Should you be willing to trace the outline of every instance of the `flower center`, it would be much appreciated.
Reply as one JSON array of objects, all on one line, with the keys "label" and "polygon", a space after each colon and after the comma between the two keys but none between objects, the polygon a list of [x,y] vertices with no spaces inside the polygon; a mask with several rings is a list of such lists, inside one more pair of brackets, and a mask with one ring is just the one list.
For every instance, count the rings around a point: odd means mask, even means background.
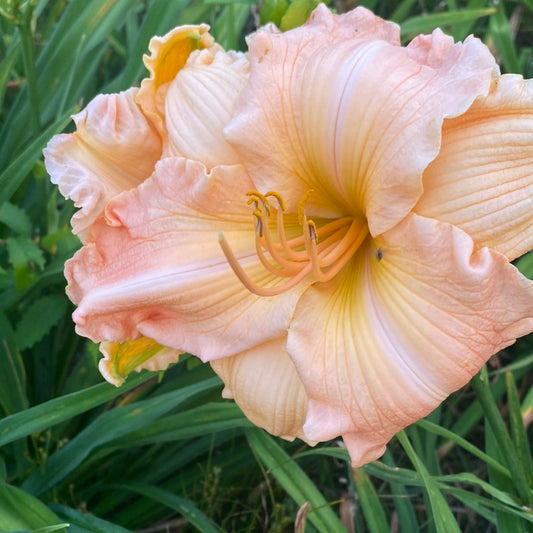
[{"label": "flower center", "polygon": [[[346,264],[353,256],[368,234],[367,224],[363,220],[353,217],[347,216],[318,225],[306,216],[305,203],[312,190],[301,199],[298,211],[298,219],[303,231],[299,236],[289,238],[286,231],[284,201],[277,192],[269,192],[264,195],[256,191],[252,191],[247,194],[249,199],[248,203],[254,206],[253,214],[256,220],[255,238],[257,255],[265,268],[271,273],[280,278],[288,278],[287,282],[271,287],[260,286],[251,280],[236,258],[223,233],[219,233],[219,242],[228,262],[243,285],[253,293],[262,296],[275,296],[292,288],[307,276],[312,275],[315,281],[324,282],[331,280]],[[268,198],[276,199],[277,206],[273,208]],[[275,225],[271,220],[275,216]]]}]

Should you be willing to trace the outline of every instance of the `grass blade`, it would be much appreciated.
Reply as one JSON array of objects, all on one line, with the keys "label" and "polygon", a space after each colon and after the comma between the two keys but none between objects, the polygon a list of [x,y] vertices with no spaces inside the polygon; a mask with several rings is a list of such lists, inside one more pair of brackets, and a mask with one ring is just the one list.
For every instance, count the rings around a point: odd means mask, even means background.
[{"label": "grass blade", "polygon": [[402,23],[401,30],[401,35],[403,40],[409,40],[419,34],[432,32],[436,28],[441,28],[459,23],[469,22],[479,18],[494,14],[498,10],[495,8],[485,8],[481,9],[475,9],[459,11],[454,11],[425,15],[416,16],[409,19]]},{"label": "grass blade", "polygon": [[54,399],[10,416],[0,420],[0,447],[31,434],[36,433],[91,409],[101,404],[111,400],[121,395],[154,377],[154,373],[144,372],[143,373],[130,376],[127,381],[122,387],[118,388],[106,383],[102,383],[86,389]]},{"label": "grass blade", "polygon": [[0,486],[0,533],[28,531],[47,528],[46,531],[58,530],[65,531],[68,524],[61,525],[57,516],[41,502],[29,494],[16,487],[2,483]]},{"label": "grass blade", "polygon": [[353,473],[354,479],[359,497],[359,501],[370,533],[381,533],[389,529],[388,521],[380,501],[373,485],[365,471],[360,468],[354,468]]},{"label": "grass blade", "polygon": [[533,500],[532,492],[529,489],[522,464],[519,462],[516,449],[508,433],[498,408],[491,391],[488,381],[488,374],[485,366],[481,371],[472,378],[471,383],[482,406],[491,428],[496,438],[496,442],[502,458],[507,464],[517,491],[523,503],[531,507]]},{"label": "grass blade", "polygon": [[0,175],[0,205],[11,198],[12,195],[22,183],[34,165],[36,161],[40,159],[42,150],[53,135],[62,131],[70,120],[70,116],[76,109],[72,109],[63,115],[49,126],[28,145]]},{"label": "grass blade", "polygon": [[415,452],[404,431],[401,431],[397,437],[423,482],[429,499],[431,512],[437,533],[461,533],[459,528],[450,508],[442,494],[436,481],[429,474],[424,464],[419,458]]},{"label": "grass blade", "polygon": [[10,414],[20,411],[28,407],[28,402],[25,390],[26,378],[24,366],[16,342],[15,334],[7,318],[3,312],[0,312],[0,407],[5,413]]},{"label": "grass blade", "polygon": [[510,28],[509,22],[502,8],[490,16],[489,29],[489,35],[493,41],[501,61],[507,72],[520,72],[520,65],[514,44],[514,40]]},{"label": "grass blade", "polygon": [[148,421],[154,420],[195,395],[220,386],[220,381],[217,376],[174,391],[113,409],[100,416],[63,447],[49,457],[44,470],[37,470],[26,481],[22,487],[34,494],[39,495],[52,487],[61,481],[86,459],[94,449],[115,439],[123,436],[146,425]]},{"label": "grass blade", "polygon": [[517,453],[517,457],[523,468],[526,479],[527,485],[533,488],[533,462],[528,438],[522,417],[520,402],[513,373],[507,371],[506,376],[507,389],[508,393],[507,395],[509,407],[509,417],[511,434]]},{"label": "grass blade", "polygon": [[62,505],[52,504],[48,506],[59,518],[66,521],[70,524],[68,529],[68,533],[134,533],[129,530],[117,525],[93,516]]},{"label": "grass blade", "polygon": [[270,470],[272,474],[293,499],[299,507],[308,502],[312,506],[306,518],[320,531],[331,533],[340,532],[345,533],[345,529],[328,503],[313,483],[296,463],[275,441],[262,430],[254,428],[246,431],[246,435],[251,448],[264,465]]},{"label": "grass blade", "polygon": [[123,489],[137,493],[147,497],[176,511],[189,521],[189,523],[203,533],[220,533],[221,530],[211,522],[207,516],[187,500],[155,486],[146,485],[120,484],[117,488]]}]

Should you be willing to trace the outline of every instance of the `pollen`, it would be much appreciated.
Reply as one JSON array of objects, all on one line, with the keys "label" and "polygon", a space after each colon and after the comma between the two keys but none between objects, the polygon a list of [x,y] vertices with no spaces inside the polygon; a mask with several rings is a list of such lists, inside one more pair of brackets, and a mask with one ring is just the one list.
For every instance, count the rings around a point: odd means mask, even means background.
[{"label": "pollen", "polygon": [[253,206],[253,215],[255,219],[255,231],[256,253],[265,269],[279,279],[278,285],[265,287],[254,282],[247,274],[235,256],[223,233],[219,233],[219,242],[229,264],[239,279],[248,290],[260,296],[275,296],[287,291],[309,276],[314,282],[327,282],[337,275],[354,255],[367,236],[368,232],[367,222],[359,218],[348,216],[326,221],[315,222],[307,216],[305,208],[306,200],[312,191],[308,191],[300,201],[297,215],[302,231],[300,235],[291,238],[287,236],[285,204],[281,195],[276,192],[261,193],[257,191],[247,193],[249,205]]}]

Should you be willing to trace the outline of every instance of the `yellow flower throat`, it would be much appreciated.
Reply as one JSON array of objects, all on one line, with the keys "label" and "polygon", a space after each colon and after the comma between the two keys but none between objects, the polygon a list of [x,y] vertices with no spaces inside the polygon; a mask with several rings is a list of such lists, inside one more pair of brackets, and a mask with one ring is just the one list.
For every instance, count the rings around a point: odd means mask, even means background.
[{"label": "yellow flower throat", "polygon": [[[256,191],[247,192],[249,198],[248,203],[254,206],[253,214],[256,220],[255,238],[257,255],[264,267],[271,273],[280,278],[289,278],[288,281],[272,287],[263,287],[252,281],[241,266],[230,247],[223,233],[219,233],[219,241],[228,262],[243,285],[253,293],[262,296],[273,296],[278,295],[294,287],[307,276],[311,275],[315,281],[324,282],[331,280],[347,263],[353,256],[368,235],[368,227],[365,221],[354,217],[348,216],[333,220],[318,227],[313,220],[307,218],[305,211],[305,203],[311,191],[306,194],[299,203],[298,218],[303,230],[301,235],[289,239],[286,234],[284,218],[285,206],[282,196],[275,192],[269,192],[264,195]],[[276,218],[275,231],[277,238],[273,238],[269,223],[274,211]],[[275,198],[277,205],[274,209],[269,202],[269,198]]]}]

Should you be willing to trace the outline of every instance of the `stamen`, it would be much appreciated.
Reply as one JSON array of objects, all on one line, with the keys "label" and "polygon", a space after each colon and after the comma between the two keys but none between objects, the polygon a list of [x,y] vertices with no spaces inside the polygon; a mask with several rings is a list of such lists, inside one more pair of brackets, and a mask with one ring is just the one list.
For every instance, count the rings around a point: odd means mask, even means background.
[{"label": "stamen", "polygon": [[248,290],[256,295],[268,297],[278,295],[289,290],[295,286],[306,277],[310,270],[310,269],[303,269],[287,283],[273,287],[262,287],[254,283],[246,274],[234,255],[222,231],[219,235],[219,242],[221,247],[228,262],[239,279]]},{"label": "stamen", "polygon": [[[351,217],[343,217],[317,227],[315,221],[308,219],[305,210],[305,203],[312,191],[310,189],[298,204],[298,220],[303,229],[302,234],[289,240],[286,233],[284,217],[285,205],[282,197],[276,192],[269,192],[264,195],[256,191],[250,191],[248,203],[254,206],[253,216],[256,220],[256,253],[261,263],[269,273],[279,278],[291,278],[280,285],[269,287],[260,286],[250,279],[233,253],[223,233],[219,233],[219,242],[228,262],[239,279],[248,290],[260,296],[276,296],[294,287],[310,274],[316,282],[325,282],[331,280],[348,262],[368,235],[367,225],[362,220]],[[278,205],[276,209],[277,241],[273,240],[268,222],[274,208],[269,203],[269,198],[276,198]]]}]

